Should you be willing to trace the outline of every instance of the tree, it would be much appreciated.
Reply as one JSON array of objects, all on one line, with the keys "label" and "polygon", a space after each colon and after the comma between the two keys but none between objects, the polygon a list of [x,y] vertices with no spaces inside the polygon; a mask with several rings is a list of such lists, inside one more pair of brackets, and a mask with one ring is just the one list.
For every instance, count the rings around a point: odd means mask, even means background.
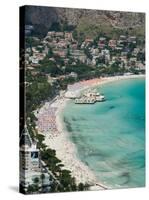
[{"label": "tree", "polygon": [[44,160],[48,166],[49,170],[51,170],[54,174],[58,171],[59,173],[60,167],[57,165],[61,163],[61,159],[60,161],[56,156],[56,154],[55,150],[49,149],[49,148],[41,152],[41,156],[42,160]]},{"label": "tree", "polygon": [[139,52],[137,55],[137,61],[139,61],[144,62],[145,60],[145,53],[143,52]]},{"label": "tree", "polygon": [[33,179],[34,185],[33,183],[34,191],[39,192],[39,179],[40,178],[36,177]]},{"label": "tree", "polygon": [[61,66],[64,66],[64,61],[59,55],[55,55],[53,56],[57,64]]},{"label": "tree", "polygon": [[39,71],[45,74],[49,74],[54,77],[58,75],[62,75],[63,74],[62,70],[58,67],[57,66],[55,62],[48,60],[45,59],[44,61],[40,62],[41,66],[39,67],[38,68]]},{"label": "tree", "polygon": [[66,20],[63,24],[63,29],[62,27],[63,31],[73,31],[75,27],[76,26],[70,25],[69,26],[67,21]]},{"label": "tree", "polygon": [[68,46],[67,51],[67,59],[70,55],[70,48]]},{"label": "tree", "polygon": [[44,186],[45,174],[43,172],[40,177],[41,178],[42,186],[42,192],[44,188]]},{"label": "tree", "polygon": [[30,193],[36,192],[34,185],[32,184],[33,185],[29,185],[27,189],[27,192]]},{"label": "tree", "polygon": [[50,28],[50,31],[61,31],[62,29],[62,28],[59,22],[53,22]]},{"label": "tree", "polygon": [[89,49],[87,48],[85,48],[84,51],[85,55],[86,53],[87,59],[88,57],[91,61],[93,57],[91,54]]},{"label": "tree", "polygon": [[84,189],[84,187],[83,183],[79,183],[78,188],[79,191],[83,191]]},{"label": "tree", "polygon": [[48,56],[50,59],[53,55],[53,52],[51,46],[48,51]]},{"label": "tree", "polygon": [[36,39],[32,37],[25,37],[25,44],[26,48],[29,47],[31,48],[34,47],[38,46],[40,44],[40,40],[38,39]]},{"label": "tree", "polygon": [[132,53],[130,52],[128,52],[127,55],[127,59],[130,59],[132,57]]},{"label": "tree", "polygon": [[76,29],[75,29],[72,34],[73,37],[76,41],[78,38],[78,34]]},{"label": "tree", "polygon": [[31,77],[30,82],[31,83],[26,89],[26,105],[27,113],[29,113],[37,108],[41,102],[43,100],[48,97],[49,97],[49,95],[53,96],[53,90],[51,85],[47,82],[47,78],[46,76],[41,74],[37,74],[37,75],[33,77],[33,76]]},{"label": "tree", "polygon": [[38,184],[39,182],[39,178],[37,177],[36,176],[33,180],[35,184]]},{"label": "tree", "polygon": [[71,172],[68,170],[62,170],[59,177],[60,181],[60,182],[64,188],[64,191],[71,191],[71,185],[74,184],[74,178],[72,178],[70,174]]},{"label": "tree", "polygon": [[45,136],[41,134],[36,134],[36,138],[38,142],[37,143],[37,147],[43,149],[45,149],[47,147],[43,142],[45,138]]}]

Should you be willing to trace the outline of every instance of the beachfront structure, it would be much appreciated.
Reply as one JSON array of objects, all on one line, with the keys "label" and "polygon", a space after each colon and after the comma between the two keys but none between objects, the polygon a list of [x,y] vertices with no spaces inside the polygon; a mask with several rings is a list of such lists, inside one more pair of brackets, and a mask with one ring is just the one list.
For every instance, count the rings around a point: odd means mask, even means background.
[{"label": "beachfront structure", "polygon": [[[48,174],[50,173],[45,172],[45,170],[42,166],[42,162],[40,156],[40,152],[38,148],[37,147],[37,143],[32,141],[27,128],[25,125],[25,128],[22,133],[20,139],[20,185],[27,193],[28,186],[35,184],[33,180],[37,179],[39,180],[38,184],[39,188],[44,187],[45,191],[50,189],[53,182],[52,177]],[[44,182],[41,177],[43,173],[44,175]]]},{"label": "beachfront structure", "polygon": [[80,98],[76,98],[75,101],[76,104],[93,104],[97,102],[101,102],[105,101],[105,99],[104,95],[100,94],[100,93],[95,91],[95,90],[91,91],[88,91],[84,93],[83,94]]},{"label": "beachfront structure", "polygon": [[75,100],[75,104],[94,104],[96,102],[95,98],[87,98],[84,97],[80,98],[76,98]]},{"label": "beachfront structure", "polygon": [[75,91],[68,91],[65,93],[65,97],[68,98],[73,99],[77,97],[79,97],[80,93],[81,92]]}]

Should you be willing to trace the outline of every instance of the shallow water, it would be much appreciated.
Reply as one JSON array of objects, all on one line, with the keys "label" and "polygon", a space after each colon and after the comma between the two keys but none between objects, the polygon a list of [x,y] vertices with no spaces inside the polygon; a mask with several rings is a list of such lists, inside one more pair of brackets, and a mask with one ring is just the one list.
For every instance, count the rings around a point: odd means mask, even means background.
[{"label": "shallow water", "polygon": [[99,181],[112,188],[116,188],[139,187],[144,186],[145,178],[145,79],[133,79],[128,80],[122,80],[108,83],[96,89],[103,93],[107,100],[101,103],[97,103],[93,105],[83,105],[75,104],[72,100],[66,106],[62,115],[64,122],[64,127],[70,134],[70,138],[76,145],[78,156],[94,173]]}]

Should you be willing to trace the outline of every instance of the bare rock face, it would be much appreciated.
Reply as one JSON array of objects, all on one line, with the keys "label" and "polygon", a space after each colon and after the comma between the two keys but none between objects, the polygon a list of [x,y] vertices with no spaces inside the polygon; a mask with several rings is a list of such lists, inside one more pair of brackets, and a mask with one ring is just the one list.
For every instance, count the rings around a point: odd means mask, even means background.
[{"label": "bare rock face", "polygon": [[60,21],[59,20],[59,15],[57,13],[56,8],[51,7],[35,6],[26,6],[25,9],[25,24],[33,25],[34,27],[34,34],[40,37],[41,37],[45,36],[52,24],[52,23]]},{"label": "bare rock face", "polygon": [[135,27],[133,26],[138,27],[144,25],[145,19],[145,14],[143,13],[127,12],[118,12],[106,11],[105,14],[110,21],[111,21],[112,25],[116,27],[117,26],[118,28],[122,28],[127,27],[125,28]]},{"label": "bare rock face", "polygon": [[59,18],[59,17],[57,13],[55,8],[49,7],[33,6],[26,6],[26,10],[25,17],[26,24],[38,25],[41,24],[45,26],[47,28],[49,28],[53,22],[57,22]]},{"label": "bare rock face", "polygon": [[63,8],[52,7],[34,6],[26,6],[25,19],[26,24],[30,24],[34,26],[38,31],[42,33],[46,33],[50,28],[53,23],[58,23],[62,25],[66,23],[69,25],[75,26],[77,29],[77,26],[83,26],[85,23],[90,26],[91,24],[103,26],[111,26],[115,28],[121,29],[125,28],[140,27],[144,26],[145,17],[144,13],[125,12],[113,11],[107,11],[93,10],[85,9]]}]

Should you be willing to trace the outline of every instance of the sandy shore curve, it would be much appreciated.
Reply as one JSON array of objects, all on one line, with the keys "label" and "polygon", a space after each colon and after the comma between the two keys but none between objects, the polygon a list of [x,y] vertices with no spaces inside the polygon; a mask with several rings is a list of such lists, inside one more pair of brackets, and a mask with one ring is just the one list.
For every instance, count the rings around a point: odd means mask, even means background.
[{"label": "sandy shore curve", "polygon": [[[60,115],[69,100],[68,98],[58,96],[54,101],[46,103],[43,107],[38,110],[38,115],[36,111],[35,114],[38,120],[43,116],[39,114],[44,114],[44,111],[48,109],[55,108],[55,111],[56,110],[54,114],[55,118],[53,123],[55,123],[56,129],[56,131],[51,131],[47,129],[46,131],[42,131],[39,125],[38,130],[40,134],[44,134],[45,138],[45,143],[49,148],[57,150],[56,151],[56,156],[61,160],[64,165],[64,168],[70,170],[72,175],[76,179],[76,183],[79,184],[80,182],[85,183],[92,185],[91,190],[107,189],[110,188],[101,183],[97,180],[94,174],[89,168],[89,167],[82,162],[77,156],[75,144],[70,141],[68,132],[64,130],[63,123],[61,118]],[[144,75],[125,75],[121,76],[117,76],[101,78],[97,79],[87,80],[86,83],[86,87],[83,88],[86,89],[93,87],[98,86],[114,81],[126,79],[139,78],[143,78],[146,76]],[[85,81],[83,81],[84,86],[85,85]],[[39,123],[37,123],[38,127]]]}]

